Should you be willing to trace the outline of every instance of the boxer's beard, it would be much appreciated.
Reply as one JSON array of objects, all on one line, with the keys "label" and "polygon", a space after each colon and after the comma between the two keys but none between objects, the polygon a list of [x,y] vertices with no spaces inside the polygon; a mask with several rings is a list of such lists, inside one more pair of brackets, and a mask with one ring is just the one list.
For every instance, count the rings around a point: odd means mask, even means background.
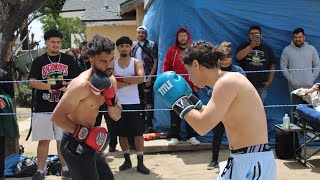
[{"label": "boxer's beard", "polygon": [[119,55],[122,57],[127,57],[129,55],[125,52],[123,52]]},{"label": "boxer's beard", "polygon": [[114,69],[113,68],[109,68],[104,71],[99,70],[95,65],[94,68],[95,72],[99,72],[103,74],[104,74],[109,77],[113,74]]}]

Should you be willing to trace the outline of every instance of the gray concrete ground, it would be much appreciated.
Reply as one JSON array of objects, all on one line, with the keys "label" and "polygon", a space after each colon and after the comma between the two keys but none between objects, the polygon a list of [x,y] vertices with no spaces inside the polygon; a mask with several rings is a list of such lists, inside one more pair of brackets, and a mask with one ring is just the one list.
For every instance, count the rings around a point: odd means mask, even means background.
[{"label": "gray concrete ground", "polygon": [[[123,180],[139,180],[170,179],[194,179],[209,180],[215,179],[219,169],[207,170],[206,167],[210,160],[211,154],[211,150],[198,150],[196,151],[187,151],[160,153],[145,154],[145,165],[151,169],[151,175],[142,175],[136,171],[136,163],[137,163],[135,154],[132,151],[131,160],[132,158],[134,168],[123,172],[119,172],[118,168],[123,162],[122,153],[118,151],[114,153],[109,153],[107,159],[116,179]],[[277,168],[277,180],[299,180],[303,179],[312,180],[320,180],[320,154],[310,159],[307,167],[301,164],[292,159],[288,160],[282,160],[278,159],[276,160]],[[20,142],[25,148],[25,156],[32,156],[36,155],[37,142],[25,141],[29,126],[30,119],[19,121],[20,135]],[[227,160],[229,151],[226,149],[222,149],[220,153],[220,160]],[[50,145],[50,154],[56,154],[56,142],[52,141]],[[49,176],[45,178],[51,180],[62,179],[59,177],[53,176]],[[8,178],[12,180],[26,180],[31,178]],[[119,144],[116,150],[120,150]]]}]

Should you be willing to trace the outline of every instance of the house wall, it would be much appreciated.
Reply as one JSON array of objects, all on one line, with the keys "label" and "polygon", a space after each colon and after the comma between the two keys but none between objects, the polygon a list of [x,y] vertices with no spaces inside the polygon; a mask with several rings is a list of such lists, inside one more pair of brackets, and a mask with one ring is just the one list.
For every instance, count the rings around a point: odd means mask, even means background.
[{"label": "house wall", "polygon": [[[122,36],[128,36],[132,41],[136,41],[136,32],[137,26],[135,25],[122,25],[120,26],[96,26],[86,27],[86,32],[88,40],[92,39],[92,38],[94,34],[98,34],[101,36],[108,38],[114,42]],[[120,57],[119,56],[119,54],[117,50],[116,49],[115,54],[116,58]]]}]

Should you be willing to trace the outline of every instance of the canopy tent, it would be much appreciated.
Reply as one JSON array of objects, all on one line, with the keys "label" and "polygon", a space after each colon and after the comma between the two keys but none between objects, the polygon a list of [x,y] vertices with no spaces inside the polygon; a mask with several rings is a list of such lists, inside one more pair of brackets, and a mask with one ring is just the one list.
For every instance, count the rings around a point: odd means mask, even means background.
[{"label": "canopy tent", "polygon": [[[189,29],[193,41],[202,40],[209,41],[214,44],[218,44],[224,41],[230,41],[233,45],[233,54],[239,44],[248,39],[247,31],[250,26],[257,25],[262,28],[263,39],[263,43],[267,44],[272,48],[276,58],[276,69],[279,69],[280,59],[281,53],[284,47],[291,43],[292,35],[292,31],[298,27],[303,27],[305,30],[307,42],[312,45],[319,51],[320,47],[320,33],[319,29],[320,23],[320,16],[318,12],[320,8],[320,1],[314,0],[294,0],[290,1],[284,0],[256,1],[242,0],[243,1],[223,0],[178,0],[172,1],[154,0],[144,18],[143,24],[148,28],[149,32],[148,38],[156,42],[159,47],[158,74],[160,74],[162,68],[163,60],[167,50],[174,42],[177,29],[181,27],[185,27]],[[264,106],[275,105],[290,105],[290,101],[287,83],[281,72],[277,72],[271,87],[269,89],[269,94]],[[266,107],[270,144],[274,143],[274,136],[275,124],[282,123],[282,119],[285,113],[290,114],[290,107]],[[154,126],[157,131],[167,131],[170,127],[170,116],[168,111],[162,110],[156,110]],[[155,96],[155,109],[166,109],[162,102]],[[207,136],[200,138],[203,141],[211,141],[210,132]]]}]

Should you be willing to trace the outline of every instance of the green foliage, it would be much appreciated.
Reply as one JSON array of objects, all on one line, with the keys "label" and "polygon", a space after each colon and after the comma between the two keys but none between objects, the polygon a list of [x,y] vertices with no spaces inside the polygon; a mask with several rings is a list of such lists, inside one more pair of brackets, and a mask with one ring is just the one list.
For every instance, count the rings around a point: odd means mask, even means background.
[{"label": "green foliage", "polygon": [[22,107],[26,107],[30,108],[31,107],[32,93],[31,87],[28,84],[24,83],[20,86],[20,93],[19,95],[19,91],[17,87],[15,91],[16,104],[17,106]]},{"label": "green foliage", "polygon": [[56,29],[62,32],[64,36],[62,43],[62,49],[66,49],[71,47],[71,34],[84,34],[85,32],[85,28],[86,27],[82,26],[81,20],[78,18],[65,18],[58,16],[59,17],[55,17],[51,15],[46,15],[40,18],[40,20],[44,26],[42,27],[44,32],[49,30],[52,29]]},{"label": "green foliage", "polygon": [[55,19],[56,17],[60,15],[59,14],[66,0],[48,0],[45,5],[44,5],[40,8],[38,10],[39,13],[46,15],[50,15],[54,16]]},{"label": "green foliage", "polygon": [[[44,32],[49,30],[52,29],[56,29],[62,32],[64,36],[62,43],[62,49],[66,49],[71,47],[71,34],[85,34],[85,28],[82,24],[80,19],[78,18],[64,18],[59,16],[59,14],[66,0],[48,0],[46,4],[39,9],[38,12],[45,15],[40,17],[40,21],[43,25],[42,29],[43,29]],[[79,40],[79,45],[82,40],[83,39]],[[77,40],[76,43],[78,44]],[[82,38],[85,39],[85,37]]]}]

